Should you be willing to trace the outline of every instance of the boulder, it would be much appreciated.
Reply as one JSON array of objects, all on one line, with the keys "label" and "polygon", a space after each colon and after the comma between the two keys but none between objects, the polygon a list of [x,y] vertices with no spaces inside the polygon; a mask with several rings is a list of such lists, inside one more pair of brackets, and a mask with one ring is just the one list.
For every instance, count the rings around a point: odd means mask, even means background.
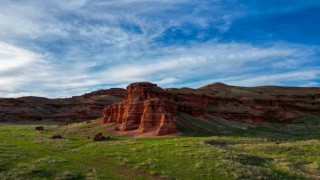
[{"label": "boulder", "polygon": [[42,126],[37,126],[36,125],[35,130],[39,131],[43,131],[44,129],[44,127]]},{"label": "boulder", "polygon": [[109,136],[105,137],[101,132],[99,133],[98,133],[94,136],[93,141],[101,141],[108,140],[111,138]]}]

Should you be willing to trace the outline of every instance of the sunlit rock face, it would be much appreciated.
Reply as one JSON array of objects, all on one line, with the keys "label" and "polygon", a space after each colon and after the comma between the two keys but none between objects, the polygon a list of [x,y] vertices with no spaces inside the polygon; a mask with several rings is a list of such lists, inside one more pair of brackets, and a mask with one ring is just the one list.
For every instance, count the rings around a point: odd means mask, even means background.
[{"label": "sunlit rock face", "polygon": [[174,117],[176,116],[177,108],[175,96],[167,92],[160,88],[156,84],[148,83],[135,83],[127,86],[127,94],[124,101],[115,103],[106,107],[103,112],[104,116],[104,123],[117,123],[117,129],[121,131],[126,131],[133,130],[137,129],[140,134],[142,133],[153,132],[157,135],[163,135],[175,133],[177,132],[174,122]]}]

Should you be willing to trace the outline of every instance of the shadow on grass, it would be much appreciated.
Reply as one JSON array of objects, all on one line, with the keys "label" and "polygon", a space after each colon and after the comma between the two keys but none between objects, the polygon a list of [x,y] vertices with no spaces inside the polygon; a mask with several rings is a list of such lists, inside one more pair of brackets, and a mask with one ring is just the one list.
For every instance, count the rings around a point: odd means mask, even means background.
[{"label": "shadow on grass", "polygon": [[235,137],[262,138],[269,139],[277,141],[289,141],[320,139],[320,117],[314,116],[307,116],[303,118],[300,122],[296,123],[287,124],[281,123],[276,123],[265,125],[253,125],[246,123],[235,121],[218,120],[216,119],[211,121],[198,119],[189,115],[181,113],[176,120],[176,124],[178,131],[182,132],[183,136],[192,137],[207,137],[212,136]]}]

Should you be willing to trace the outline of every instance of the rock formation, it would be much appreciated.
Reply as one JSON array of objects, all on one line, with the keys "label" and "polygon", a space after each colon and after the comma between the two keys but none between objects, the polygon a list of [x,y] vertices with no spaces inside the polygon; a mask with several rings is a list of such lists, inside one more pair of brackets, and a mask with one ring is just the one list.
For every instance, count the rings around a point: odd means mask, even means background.
[{"label": "rock formation", "polygon": [[104,123],[117,123],[117,129],[121,131],[125,131],[138,129],[138,133],[144,133],[154,131],[156,135],[162,135],[169,134],[177,132],[176,128],[174,124],[174,117],[176,114],[177,109],[176,104],[174,100],[174,95],[170,94],[158,87],[154,84],[150,83],[137,83],[127,86],[127,94],[124,101],[115,103],[111,105],[106,107],[103,112],[104,116]]},{"label": "rock formation", "polygon": [[140,134],[149,132],[153,132],[157,135],[165,135],[178,132],[177,131],[174,121],[178,111],[187,113],[197,117],[203,117],[205,113],[205,108],[194,103],[185,101],[173,94],[160,88],[156,84],[148,83],[135,83],[127,86],[127,94],[124,100],[105,107],[103,112],[104,116],[103,123],[116,123],[116,129],[122,131],[137,130]]}]

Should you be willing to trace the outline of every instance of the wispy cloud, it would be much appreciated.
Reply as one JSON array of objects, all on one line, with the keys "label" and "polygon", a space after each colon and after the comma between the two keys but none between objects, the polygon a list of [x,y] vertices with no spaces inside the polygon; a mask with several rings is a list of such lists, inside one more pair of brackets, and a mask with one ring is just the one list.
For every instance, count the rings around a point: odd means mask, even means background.
[{"label": "wispy cloud", "polygon": [[296,86],[302,86],[306,85],[306,82],[310,83],[318,79],[320,75],[320,70],[300,70],[302,71],[297,71],[281,73],[268,74],[251,76],[243,76],[241,79],[239,78],[232,80],[229,81],[230,84],[239,85],[240,85],[244,84],[248,86],[267,85],[272,85],[276,84],[281,85],[290,85],[290,83],[295,82],[299,82],[301,83]]},{"label": "wispy cloud", "polygon": [[0,86],[1,88],[0,95],[1,91],[12,92],[16,91],[19,88],[28,80],[31,75],[32,77],[32,71],[33,67],[37,64],[42,62],[42,55],[37,54],[28,50],[10,45],[2,42],[0,42],[0,58],[1,62],[0,71]]},{"label": "wispy cloud", "polygon": [[37,54],[27,50],[21,48],[15,47],[5,43],[0,42],[0,52],[1,62],[0,73],[3,73],[11,71],[15,69],[20,69],[25,66],[27,66],[36,61],[41,57]]},{"label": "wispy cloud", "polygon": [[[101,88],[124,86],[134,81],[153,81],[164,87],[177,86],[190,86],[195,87],[216,81],[221,81],[226,83],[249,86],[266,84],[283,85],[299,85],[316,84],[318,79],[318,57],[319,47],[301,44],[295,44],[271,39],[265,43],[256,44],[249,41],[224,41],[223,38],[235,21],[245,17],[256,16],[257,12],[248,12],[252,6],[259,6],[259,3],[241,3],[237,0],[227,1],[206,1],[196,2],[189,0],[114,0],[106,1],[74,0],[66,1],[62,0],[48,1],[35,0],[17,1],[4,0],[0,2],[0,96],[41,95],[53,97],[62,97],[74,95]],[[286,9],[271,8],[261,11],[260,15],[267,14],[273,10],[281,13],[301,8],[301,6],[293,5]]]}]

